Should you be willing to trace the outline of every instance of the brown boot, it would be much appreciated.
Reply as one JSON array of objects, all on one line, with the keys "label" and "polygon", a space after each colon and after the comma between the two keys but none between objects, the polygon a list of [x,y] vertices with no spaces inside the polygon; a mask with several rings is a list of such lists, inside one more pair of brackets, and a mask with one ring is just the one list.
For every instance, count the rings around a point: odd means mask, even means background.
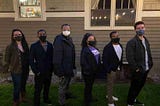
[{"label": "brown boot", "polygon": [[19,102],[15,102],[14,100],[13,105],[14,106],[19,106]]},{"label": "brown boot", "polygon": [[20,102],[29,102],[29,101],[26,97],[26,93],[25,92],[21,92],[20,97]]}]

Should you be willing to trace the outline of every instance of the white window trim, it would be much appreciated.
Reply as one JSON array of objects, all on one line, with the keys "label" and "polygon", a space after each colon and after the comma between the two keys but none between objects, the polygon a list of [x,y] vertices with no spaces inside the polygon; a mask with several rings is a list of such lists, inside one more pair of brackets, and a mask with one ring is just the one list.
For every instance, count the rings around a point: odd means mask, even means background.
[{"label": "white window trim", "polygon": [[[40,18],[20,18],[19,15],[19,7],[18,0],[13,0],[14,5],[15,17],[15,21],[46,21],[46,13],[45,15],[46,11],[45,13],[46,9],[46,4],[45,0],[41,0],[41,5],[42,5],[41,9],[42,13],[42,17]],[[17,4],[18,4],[18,5],[17,6]]]},{"label": "white window trim", "polygon": [[14,18],[15,17],[15,13],[0,13],[0,18],[8,18],[9,17]]},{"label": "white window trim", "polygon": [[84,12],[46,12],[46,17],[84,17],[85,16]]},{"label": "white window trim", "polygon": [[[134,29],[133,26],[115,26],[115,18],[111,18],[110,21],[110,26],[91,26],[91,20],[90,22],[91,18],[91,7],[90,3],[91,5],[91,0],[85,0],[85,30],[132,30]],[[142,12],[143,4],[143,0],[137,0],[137,4],[136,17],[135,21],[142,20]],[[111,0],[111,11],[112,9],[111,13],[111,17],[115,17],[115,13],[116,9],[115,10],[116,4],[116,0]]]}]

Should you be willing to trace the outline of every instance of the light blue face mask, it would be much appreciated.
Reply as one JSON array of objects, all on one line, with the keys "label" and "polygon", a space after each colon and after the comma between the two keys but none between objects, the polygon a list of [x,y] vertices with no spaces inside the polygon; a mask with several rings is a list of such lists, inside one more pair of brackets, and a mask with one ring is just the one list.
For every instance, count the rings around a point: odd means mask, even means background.
[{"label": "light blue face mask", "polygon": [[136,34],[140,36],[144,35],[145,31],[143,30],[139,30],[135,32],[137,33]]}]

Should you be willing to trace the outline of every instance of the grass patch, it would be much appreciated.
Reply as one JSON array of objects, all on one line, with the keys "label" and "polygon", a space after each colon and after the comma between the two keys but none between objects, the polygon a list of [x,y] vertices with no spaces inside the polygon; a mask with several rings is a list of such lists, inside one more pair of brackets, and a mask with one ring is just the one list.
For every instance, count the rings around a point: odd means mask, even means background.
[{"label": "grass patch", "polygon": [[[159,103],[160,97],[160,86],[159,84],[149,83],[145,85],[140,94],[138,98],[141,101],[145,103],[145,106],[160,106],[160,101]],[[83,94],[84,84],[82,83],[75,83],[71,85],[70,89],[73,94],[78,98],[74,99],[70,99],[67,101],[67,105],[70,106],[83,106]],[[93,92],[93,96],[98,99],[98,101],[94,103],[92,103],[92,106],[105,106],[107,105],[107,101],[105,97],[106,93],[106,85],[102,83],[100,84],[94,84]],[[11,106],[12,102],[12,88],[13,90],[12,84],[1,84],[0,87],[0,106]],[[129,87],[129,84],[116,84],[115,87],[114,91],[114,95],[118,97],[119,99],[118,103],[117,101],[116,104],[118,106],[127,106],[126,104],[126,100]],[[58,86],[56,85],[52,85],[50,91],[50,99],[52,100],[53,106],[58,106]],[[27,97],[32,101],[33,101],[34,87],[33,85],[29,84],[27,86]],[[21,105],[19,106],[32,106],[33,104],[33,102],[29,103],[21,103]],[[45,106],[45,104],[43,104],[43,101],[41,97],[41,106]]]}]

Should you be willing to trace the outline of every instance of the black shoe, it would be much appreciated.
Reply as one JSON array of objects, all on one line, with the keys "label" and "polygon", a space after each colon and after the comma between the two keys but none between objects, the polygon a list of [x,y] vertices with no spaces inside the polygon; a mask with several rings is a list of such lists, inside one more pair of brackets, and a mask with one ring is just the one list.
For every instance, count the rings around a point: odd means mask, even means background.
[{"label": "black shoe", "polygon": [[92,101],[93,102],[97,102],[99,100],[96,98],[92,98],[91,102]]},{"label": "black shoe", "polygon": [[84,106],[91,106],[91,104],[89,103],[85,103]]},{"label": "black shoe", "polygon": [[75,99],[77,97],[75,96],[74,95],[70,93],[66,93],[65,96],[66,99]]},{"label": "black shoe", "polygon": [[134,104],[136,104],[144,106],[144,103],[141,102],[137,100],[136,101],[135,99]]},{"label": "black shoe", "polygon": [[49,100],[44,100],[44,103],[50,106],[52,105],[51,101],[48,99]]},{"label": "black shoe", "polygon": [[64,105],[58,105],[61,106],[66,106],[66,104],[62,104]]}]

